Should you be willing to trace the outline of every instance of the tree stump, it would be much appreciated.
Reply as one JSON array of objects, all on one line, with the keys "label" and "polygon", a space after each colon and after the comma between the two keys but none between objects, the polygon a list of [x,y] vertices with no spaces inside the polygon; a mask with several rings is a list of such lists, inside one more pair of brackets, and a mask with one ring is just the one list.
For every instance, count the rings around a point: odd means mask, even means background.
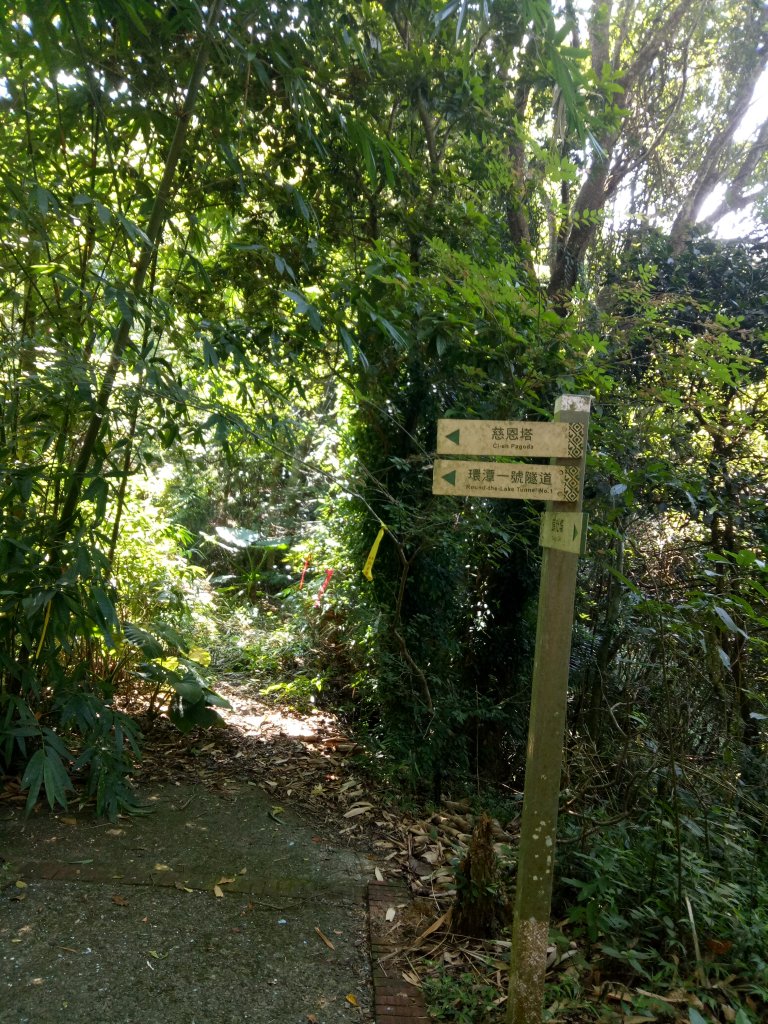
[{"label": "tree stump", "polygon": [[468,851],[457,870],[457,890],[451,921],[451,928],[454,933],[475,938],[491,938],[508,923],[509,913],[501,882],[498,861],[493,844],[492,821],[487,815],[482,814],[474,829]]}]

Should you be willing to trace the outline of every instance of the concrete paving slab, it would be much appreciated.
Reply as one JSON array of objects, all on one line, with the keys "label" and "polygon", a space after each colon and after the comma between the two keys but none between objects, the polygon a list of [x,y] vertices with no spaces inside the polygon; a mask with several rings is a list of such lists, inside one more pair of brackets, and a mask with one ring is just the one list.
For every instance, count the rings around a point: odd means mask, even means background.
[{"label": "concrete paving slab", "polygon": [[373,1018],[364,905],[365,886],[373,870],[362,856],[329,841],[287,809],[278,813],[259,787],[238,784],[216,794],[198,785],[165,785],[145,790],[145,802],[153,813],[109,824],[78,815],[41,813],[28,820],[15,813],[0,825],[0,1024],[135,1024],[340,1024],[351,1021],[369,1024]]}]

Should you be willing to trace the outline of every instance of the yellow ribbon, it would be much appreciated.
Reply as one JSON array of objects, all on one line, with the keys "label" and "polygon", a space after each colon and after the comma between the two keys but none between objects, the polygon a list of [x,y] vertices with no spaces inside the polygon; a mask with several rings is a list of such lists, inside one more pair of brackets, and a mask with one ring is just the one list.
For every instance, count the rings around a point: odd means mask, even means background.
[{"label": "yellow ribbon", "polygon": [[374,541],[369,553],[362,571],[366,579],[370,581],[373,579],[372,570],[378,551],[381,541],[384,536],[387,527],[382,523],[379,531]]}]

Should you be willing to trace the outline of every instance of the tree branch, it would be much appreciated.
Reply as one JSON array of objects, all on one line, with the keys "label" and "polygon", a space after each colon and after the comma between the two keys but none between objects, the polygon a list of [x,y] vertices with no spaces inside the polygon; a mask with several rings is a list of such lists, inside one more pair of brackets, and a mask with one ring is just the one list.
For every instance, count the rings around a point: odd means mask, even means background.
[{"label": "tree branch", "polygon": [[[688,195],[675,218],[670,234],[673,252],[679,252],[689,237],[703,205],[720,182],[724,171],[724,162],[732,150],[734,135],[752,103],[756,85],[768,65],[768,17],[764,14],[762,23],[759,28],[761,43],[756,52],[756,58],[751,68],[746,69],[719,131],[712,137]],[[768,141],[768,129],[764,121],[757,140],[743,161],[727,193],[725,202],[732,208],[736,208],[746,189]],[[728,211],[727,206],[716,219]]]}]

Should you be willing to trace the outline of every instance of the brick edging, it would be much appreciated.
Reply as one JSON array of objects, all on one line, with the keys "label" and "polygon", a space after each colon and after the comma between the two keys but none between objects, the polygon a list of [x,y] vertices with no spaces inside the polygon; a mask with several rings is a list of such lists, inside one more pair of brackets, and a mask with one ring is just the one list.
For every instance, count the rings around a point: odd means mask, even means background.
[{"label": "brick edging", "polygon": [[[410,902],[411,895],[403,884],[373,881],[368,884],[369,929],[374,997],[374,1017],[377,1024],[432,1024],[427,1014],[422,993],[418,987],[404,980],[399,972],[391,967],[391,961],[381,962],[383,958],[397,950],[397,945],[390,942],[378,927],[378,922],[382,921],[387,907],[397,903]],[[383,912],[375,915],[371,912],[377,904]]]}]

